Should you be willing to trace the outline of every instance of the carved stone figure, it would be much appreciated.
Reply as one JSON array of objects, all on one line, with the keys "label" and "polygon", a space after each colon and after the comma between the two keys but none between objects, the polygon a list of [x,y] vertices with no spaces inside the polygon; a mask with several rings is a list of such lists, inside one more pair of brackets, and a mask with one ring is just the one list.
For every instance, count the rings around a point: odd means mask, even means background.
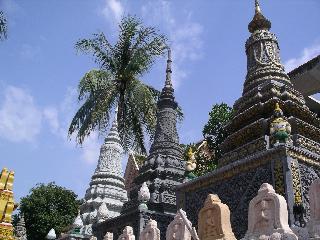
[{"label": "carved stone figure", "polygon": [[273,136],[276,142],[276,144],[283,143],[287,143],[290,141],[291,127],[291,126],[288,121],[284,118],[283,113],[277,102],[276,105],[274,112],[274,118],[271,123],[270,128],[270,132],[271,136]]},{"label": "carved stone figure", "polygon": [[198,228],[199,238],[202,240],[212,240],[216,239],[227,240],[231,240],[236,239],[234,235],[231,227],[230,218],[230,211],[228,206],[222,203],[218,196],[214,194],[209,194],[204,204],[204,207],[200,211],[198,217]]},{"label": "carved stone figure", "polygon": [[133,233],[133,228],[130,226],[126,226],[123,231],[123,233],[119,236],[118,240],[135,240],[135,237]]},{"label": "carved stone figure", "polygon": [[18,240],[27,240],[27,236],[25,224],[24,218],[23,214],[22,214],[15,228],[15,236],[17,239]]},{"label": "carved stone figure", "polygon": [[249,205],[248,220],[248,229],[246,234],[243,240],[278,239],[297,240],[297,237],[289,227],[288,222],[288,216],[287,205],[286,201],[283,196],[276,194],[275,191],[271,185],[267,183],[263,183],[260,188],[256,197],[251,200]]},{"label": "carved stone figure", "polygon": [[157,226],[157,222],[154,220],[150,219],[143,231],[140,234],[139,240],[160,240],[160,231]]},{"label": "carved stone figure", "polygon": [[113,240],[113,233],[107,232],[104,237],[103,240]]},{"label": "carved stone figure", "polygon": [[147,203],[150,199],[150,192],[146,182],[144,182],[141,187],[138,193],[138,200],[143,203]]},{"label": "carved stone figure", "polygon": [[54,229],[52,228],[48,233],[46,237],[46,239],[56,239],[56,234]]},{"label": "carved stone figure", "polygon": [[97,213],[97,222],[99,223],[104,221],[108,219],[109,217],[109,212],[107,206],[105,202],[103,202],[100,206]]},{"label": "carved stone figure", "polygon": [[310,211],[310,220],[307,225],[309,233],[309,236],[312,238],[320,239],[320,179],[315,179],[317,180],[314,180],[310,187],[309,191]]},{"label": "carved stone figure", "polygon": [[191,227],[191,223],[188,219],[187,221],[187,224],[186,223],[180,211],[178,211],[174,218],[174,219],[169,225],[166,232],[166,240],[191,240],[191,234],[187,226],[188,223]]},{"label": "carved stone figure", "polygon": [[138,201],[140,202],[139,207],[140,210],[143,211],[148,209],[147,203],[150,199],[150,192],[146,182],[144,182],[141,187],[139,191],[138,192]]},{"label": "carved stone figure", "polygon": [[197,165],[196,166],[195,152],[193,152],[191,147],[190,146],[188,153],[188,160],[187,160],[185,168],[186,172],[186,178],[188,179],[192,179],[196,178],[196,175],[192,172],[196,169]]}]

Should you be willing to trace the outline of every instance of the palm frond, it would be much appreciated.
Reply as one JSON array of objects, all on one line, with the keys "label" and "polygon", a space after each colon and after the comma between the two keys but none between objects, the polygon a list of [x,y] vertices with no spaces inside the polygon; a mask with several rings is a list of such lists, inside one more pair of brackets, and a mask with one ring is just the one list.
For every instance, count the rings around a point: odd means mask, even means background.
[{"label": "palm frond", "polygon": [[139,19],[131,16],[126,16],[122,21],[120,25],[120,30],[119,39],[114,48],[115,50],[115,57],[117,60],[117,64],[119,68],[119,76],[121,75],[124,80],[130,79],[134,76],[140,75],[147,71],[154,62],[156,57],[163,54],[166,47],[166,40],[165,36],[158,33],[154,28],[150,27],[144,27]]},{"label": "palm frond", "polygon": [[110,79],[110,75],[106,72],[98,70],[92,70],[86,74],[81,80],[79,84],[79,101],[84,101],[83,105],[79,108],[71,122],[69,129],[69,136],[76,132],[77,132],[77,141],[81,144],[87,135],[88,136],[93,130],[97,129],[100,131],[105,131],[108,125],[110,118],[110,112],[116,101],[118,96],[117,91],[117,87],[116,82]]},{"label": "palm frond", "polygon": [[104,34],[102,33],[98,33],[100,34],[94,34],[94,38],[90,39],[83,39],[78,41],[75,46],[78,51],[83,52],[89,54],[93,54],[95,58],[95,62],[99,65],[101,69],[107,70],[113,73],[115,73],[117,69],[114,62],[114,51],[113,47],[106,38]]}]

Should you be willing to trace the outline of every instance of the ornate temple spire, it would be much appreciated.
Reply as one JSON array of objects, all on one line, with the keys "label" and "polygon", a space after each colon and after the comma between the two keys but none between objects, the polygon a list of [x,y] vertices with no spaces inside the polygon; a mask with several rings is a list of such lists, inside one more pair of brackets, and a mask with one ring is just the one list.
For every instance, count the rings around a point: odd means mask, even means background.
[{"label": "ornate temple spire", "polygon": [[247,73],[243,94],[247,93],[255,87],[267,81],[276,81],[282,84],[292,86],[292,85],[288,76],[285,72],[284,67],[281,63],[280,56],[280,51],[278,41],[275,35],[269,31],[271,27],[271,22],[267,19],[266,19],[262,13],[258,0],[255,0],[255,14],[251,22],[249,23],[248,28],[251,33],[251,35],[246,42],[247,66]]},{"label": "ornate temple spire", "polygon": [[[171,59],[171,51],[172,50],[168,49],[168,55],[166,71],[166,77],[165,84],[162,90],[158,103],[158,107],[157,124],[154,141],[151,147],[150,152],[151,156],[157,148],[157,150],[161,149],[155,146],[162,146],[162,142],[168,142],[178,144],[179,140],[177,131],[176,127],[177,117],[176,109],[178,105],[175,100],[173,86],[171,80],[171,76],[172,72],[171,67],[172,60]],[[163,146],[161,150],[164,150]],[[167,143],[168,147],[170,147]]]},{"label": "ornate temple spire", "polygon": [[132,202],[125,205],[126,206],[125,211],[131,211],[135,201],[135,203],[139,203],[138,198],[138,191],[143,184],[146,184],[149,188],[151,197],[148,203],[148,209],[160,212],[167,212],[176,213],[175,189],[177,185],[183,182],[184,178],[184,172],[183,151],[179,143],[179,138],[177,130],[177,104],[174,97],[174,90],[171,81],[171,62],[172,64],[170,48],[169,50],[167,62],[165,83],[157,104],[157,123],[153,142],[150,149],[149,155],[144,163],[139,170],[139,174],[134,181],[135,188],[130,191],[130,199]]},{"label": "ornate temple spire", "polygon": [[120,145],[120,138],[118,130],[118,124],[117,119],[118,107],[116,107],[114,115],[114,119],[108,135],[105,139],[105,142],[110,142],[110,141],[119,143]]},{"label": "ornate temple spire", "polygon": [[256,30],[260,30],[264,29],[266,30],[270,30],[271,26],[271,22],[263,16],[258,0],[255,0],[255,14],[252,21],[249,23],[248,28],[251,33],[255,32]]},{"label": "ornate temple spire", "polygon": [[100,152],[100,156],[96,170],[96,173],[103,172],[109,172],[114,174],[117,176],[122,176],[121,163],[120,155],[119,158],[117,158],[111,159],[106,156],[106,154],[110,148],[117,149],[118,152],[122,155],[124,151],[122,147],[118,130],[117,116],[118,108],[116,107],[114,115],[114,119],[112,125],[108,134],[104,141],[104,143],[101,147]]},{"label": "ornate temple spire", "polygon": [[84,204],[80,207],[81,211],[81,215],[84,225],[83,234],[87,235],[91,235],[91,226],[96,220],[98,211],[101,204],[105,204],[108,209],[110,218],[120,215],[123,203],[127,201],[127,193],[125,189],[123,176],[121,163],[122,161],[122,156],[124,152],[123,148],[121,144],[118,130],[117,117],[117,110],[116,108],[113,122],[109,132],[100,150],[100,154],[97,166],[90,182],[90,186],[86,192]]},{"label": "ornate temple spire", "polygon": [[172,72],[171,65],[172,62],[171,57],[171,50],[169,47],[168,52],[167,66],[166,69],[166,76],[165,87],[168,88],[173,88],[172,83],[171,76]]},{"label": "ornate temple spire", "polygon": [[166,72],[166,77],[165,84],[162,90],[158,103],[158,108],[169,107],[175,109],[177,108],[177,104],[175,101],[174,95],[174,91],[171,78],[172,71],[171,67],[172,63],[171,54],[171,50],[169,47],[168,52],[168,54]]}]

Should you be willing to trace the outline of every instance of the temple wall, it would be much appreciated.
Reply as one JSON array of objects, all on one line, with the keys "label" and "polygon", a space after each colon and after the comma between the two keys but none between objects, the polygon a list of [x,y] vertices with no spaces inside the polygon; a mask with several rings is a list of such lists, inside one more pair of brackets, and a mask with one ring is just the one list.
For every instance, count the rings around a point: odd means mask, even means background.
[{"label": "temple wall", "polygon": [[104,235],[108,232],[114,233],[113,234],[114,239],[118,239],[121,234],[123,229],[127,226],[131,226],[133,228],[136,239],[139,239],[139,235],[146,225],[150,218],[157,221],[160,232],[161,239],[165,239],[166,231],[169,224],[173,219],[175,215],[157,213],[150,211],[146,210],[141,212],[137,211],[132,212],[129,214],[122,215],[116,218],[107,221],[97,225],[94,225],[93,228],[94,233],[98,240],[103,240]]},{"label": "temple wall", "polygon": [[[181,188],[178,192],[178,208],[184,208],[190,220],[194,226],[198,226],[198,213],[202,207],[206,198],[210,193],[217,194],[223,203],[227,204],[229,206],[231,213],[231,220],[232,228],[237,238],[243,237],[247,229],[248,206],[251,199],[256,196],[258,190],[262,183],[269,183],[273,185],[272,162],[271,161],[248,171],[242,172],[228,178],[227,177],[209,184],[206,186],[197,186],[197,183],[193,184],[192,189],[187,186],[185,188]],[[214,173],[210,174],[212,178],[218,177]],[[210,182],[210,175],[206,181]],[[225,172],[220,174],[228,176]]]},{"label": "temple wall", "polygon": [[309,188],[312,182],[316,179],[320,177],[320,168],[315,168],[314,166],[307,164],[303,162],[299,162],[299,167],[300,175],[302,186],[302,193],[303,203],[306,209],[306,215],[309,220],[310,213],[309,202],[309,198],[308,191],[309,193]]}]

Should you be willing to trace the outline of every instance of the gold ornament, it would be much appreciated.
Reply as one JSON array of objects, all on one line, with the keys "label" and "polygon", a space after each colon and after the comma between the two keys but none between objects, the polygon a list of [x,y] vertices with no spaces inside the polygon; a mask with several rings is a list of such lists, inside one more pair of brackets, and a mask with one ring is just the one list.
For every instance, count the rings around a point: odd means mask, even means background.
[{"label": "gold ornament", "polygon": [[0,240],[12,240],[14,239],[13,234],[13,227],[11,223],[12,219],[12,213],[15,207],[13,196],[13,193],[12,188],[13,190],[14,173],[13,171],[9,172],[8,169],[4,168],[1,172],[0,179]]}]

